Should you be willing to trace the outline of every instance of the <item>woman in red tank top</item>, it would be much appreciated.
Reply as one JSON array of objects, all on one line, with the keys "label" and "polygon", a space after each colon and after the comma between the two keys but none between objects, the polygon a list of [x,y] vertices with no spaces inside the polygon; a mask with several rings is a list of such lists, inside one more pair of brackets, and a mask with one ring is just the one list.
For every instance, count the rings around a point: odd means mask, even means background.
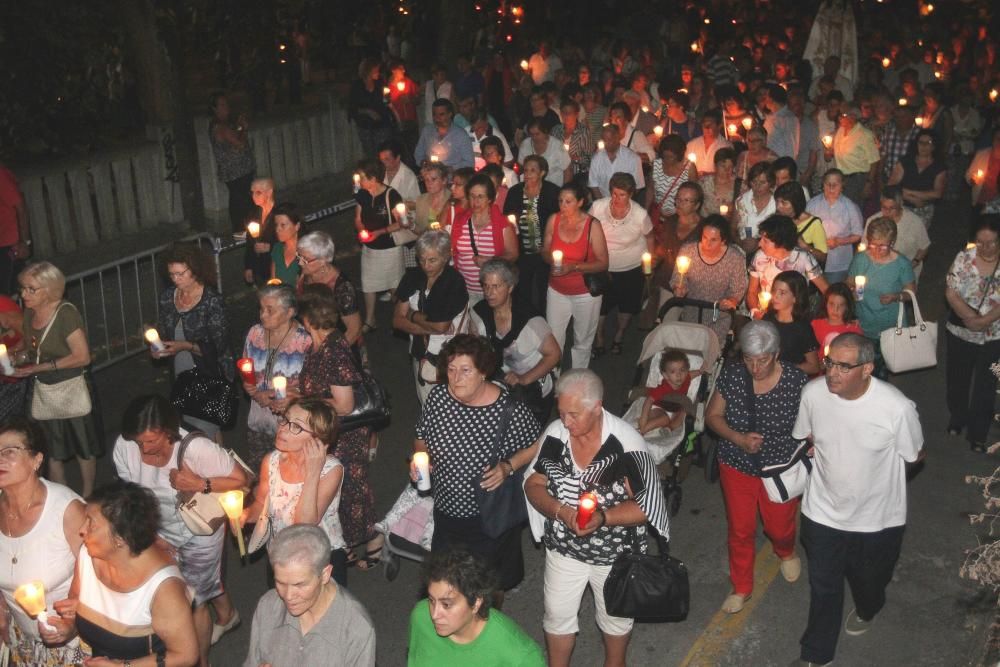
[{"label": "woman in red tank top", "polygon": [[570,318],[573,319],[574,343],[572,355],[572,368],[584,368],[589,365],[592,344],[596,331],[602,297],[591,296],[584,282],[584,273],[606,271],[608,267],[608,251],[601,225],[582,209],[587,196],[585,189],[571,182],[562,188],[559,195],[559,212],[551,217],[546,227],[542,254],[546,262],[552,266],[549,281],[546,318],[561,349],[564,348],[566,331]]}]

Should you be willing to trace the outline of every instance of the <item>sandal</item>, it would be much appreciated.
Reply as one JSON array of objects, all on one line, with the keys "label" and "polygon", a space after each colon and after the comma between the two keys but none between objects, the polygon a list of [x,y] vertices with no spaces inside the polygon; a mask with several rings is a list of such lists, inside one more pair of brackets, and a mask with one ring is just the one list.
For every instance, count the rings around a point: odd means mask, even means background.
[{"label": "sandal", "polygon": [[377,326],[366,323],[364,323],[361,330],[362,335],[366,335],[373,332],[377,331]]},{"label": "sandal", "polygon": [[611,347],[611,353],[615,355],[622,355],[622,341],[614,341]]},{"label": "sandal", "polygon": [[368,550],[363,558],[356,558],[355,561],[360,571],[367,571],[377,566],[381,561],[381,552],[383,551],[383,547],[379,547],[372,550]]}]

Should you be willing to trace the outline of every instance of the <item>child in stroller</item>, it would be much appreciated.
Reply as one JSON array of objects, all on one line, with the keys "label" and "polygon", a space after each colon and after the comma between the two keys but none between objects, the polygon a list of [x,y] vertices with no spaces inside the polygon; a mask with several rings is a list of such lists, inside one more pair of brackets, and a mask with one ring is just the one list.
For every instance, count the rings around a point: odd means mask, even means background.
[{"label": "child in stroller", "polygon": [[673,432],[684,425],[686,416],[695,414],[694,405],[687,396],[692,380],[702,374],[701,370],[692,371],[690,361],[685,353],[679,350],[670,349],[663,352],[660,358],[659,365],[662,381],[658,386],[648,388],[642,407],[638,422],[638,430],[642,435],[661,428]]}]

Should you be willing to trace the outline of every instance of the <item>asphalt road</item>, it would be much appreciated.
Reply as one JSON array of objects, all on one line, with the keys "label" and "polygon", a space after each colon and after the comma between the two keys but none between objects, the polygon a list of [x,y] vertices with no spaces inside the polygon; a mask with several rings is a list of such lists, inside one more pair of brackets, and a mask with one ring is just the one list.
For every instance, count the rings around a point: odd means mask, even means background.
[{"label": "asphalt road", "polygon": [[[996,598],[957,576],[964,551],[977,543],[966,513],[982,510],[982,497],[962,480],[968,474],[990,474],[997,461],[971,452],[962,439],[947,436],[944,403],[944,345],[939,346],[939,367],[892,379],[919,407],[929,457],[922,471],[909,483],[910,515],[903,550],[885,608],[867,635],[840,638],[837,665],[979,665],[987,626],[994,615]],[[784,665],[798,656],[798,640],[805,624],[809,595],[805,572],[799,583],[787,584],[779,575],[761,534],[758,540],[757,582],[751,604],[740,614],[722,619],[717,612],[728,591],[725,514],[719,486],[705,481],[697,467],[685,482],[682,508],[671,524],[672,553],[687,562],[691,578],[691,613],[685,623],[636,626],[629,653],[630,665]],[[373,369],[392,391],[394,413],[391,425],[381,435],[381,445],[372,472],[378,512],[385,513],[407,481],[406,465],[417,408],[405,343],[390,332],[390,305],[378,303],[378,331],[369,338]],[[419,592],[419,564],[404,560],[397,579],[388,583],[381,568],[370,572],[350,571],[349,588],[367,607],[377,628],[379,665],[405,665],[408,616]],[[142,355],[96,374],[110,443],[126,402],[137,393],[169,391],[167,370]],[[964,207],[953,205],[941,211],[930,233],[934,243],[919,291],[926,319],[942,321],[944,274],[956,251],[964,244],[967,226]],[[250,635],[250,622],[256,601],[265,590],[263,562],[241,563],[229,544],[227,585],[244,620],[240,627],[224,637],[212,652],[213,665],[242,665]],[[504,610],[541,643],[543,555],[525,530],[523,544],[528,572],[518,591],[508,597]],[[623,355],[599,358],[592,367],[606,380],[606,407],[617,412],[632,376],[641,341],[640,333],[629,331]],[[231,308],[233,345],[241,345],[245,331],[256,318],[256,303],[251,291],[238,287],[238,253],[224,255],[225,292]],[[602,650],[589,593],[584,599],[574,665],[601,665]],[[349,217],[341,216],[318,224],[334,230],[344,251],[351,235]],[[311,195],[327,203],[345,198],[324,196],[333,188],[317,184]],[[226,435],[226,444],[240,449],[245,425]],[[359,276],[357,256],[351,255],[341,262],[350,275]],[[113,471],[109,455],[100,462],[99,477],[109,479]]]}]

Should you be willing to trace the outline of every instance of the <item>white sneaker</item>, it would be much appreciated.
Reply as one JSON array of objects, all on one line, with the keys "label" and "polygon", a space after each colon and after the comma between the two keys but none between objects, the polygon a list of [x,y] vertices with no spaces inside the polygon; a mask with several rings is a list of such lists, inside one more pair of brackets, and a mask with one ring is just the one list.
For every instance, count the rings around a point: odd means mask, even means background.
[{"label": "white sneaker", "polygon": [[211,641],[211,645],[215,645],[221,638],[225,634],[240,624],[241,619],[238,611],[234,608],[233,614],[229,622],[224,625],[214,624],[213,625]]}]

